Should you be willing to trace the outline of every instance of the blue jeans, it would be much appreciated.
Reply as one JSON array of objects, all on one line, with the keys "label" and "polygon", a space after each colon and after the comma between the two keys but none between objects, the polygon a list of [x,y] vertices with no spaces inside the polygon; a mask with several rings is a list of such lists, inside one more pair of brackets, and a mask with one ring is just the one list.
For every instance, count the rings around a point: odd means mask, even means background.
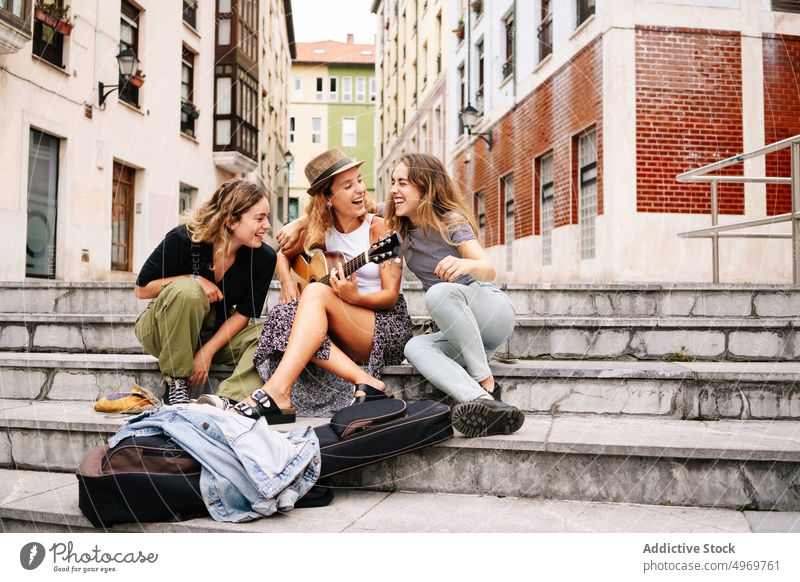
[{"label": "blue jeans", "polygon": [[271,429],[263,418],[255,421],[201,403],[166,407],[146,412],[131,419],[108,441],[112,448],[122,439],[131,436],[150,436],[163,433],[167,435],[202,464],[200,485],[201,494],[212,517],[219,521],[237,522],[250,520],[282,510],[292,509],[296,501],[312,488],[320,474],[321,462],[319,443],[312,427],[297,428],[286,435]]},{"label": "blue jeans", "polygon": [[405,357],[430,383],[451,396],[458,402],[468,402],[487,393],[478,383],[491,375],[488,361],[495,350],[511,336],[516,322],[514,309],[508,297],[493,284],[475,281],[469,285],[450,283],[439,283],[428,289],[425,298],[429,313],[439,328],[438,332],[413,337],[405,346]]}]

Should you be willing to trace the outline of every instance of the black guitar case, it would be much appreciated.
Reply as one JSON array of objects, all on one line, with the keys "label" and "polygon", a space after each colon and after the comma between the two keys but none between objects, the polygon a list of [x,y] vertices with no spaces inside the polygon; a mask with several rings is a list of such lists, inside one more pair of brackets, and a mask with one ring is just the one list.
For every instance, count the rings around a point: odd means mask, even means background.
[{"label": "black guitar case", "polygon": [[384,399],[355,405],[342,409],[333,416],[330,424],[315,428],[320,443],[322,458],[321,479],[441,442],[453,436],[449,406],[433,401],[421,401],[408,404],[400,399]]}]

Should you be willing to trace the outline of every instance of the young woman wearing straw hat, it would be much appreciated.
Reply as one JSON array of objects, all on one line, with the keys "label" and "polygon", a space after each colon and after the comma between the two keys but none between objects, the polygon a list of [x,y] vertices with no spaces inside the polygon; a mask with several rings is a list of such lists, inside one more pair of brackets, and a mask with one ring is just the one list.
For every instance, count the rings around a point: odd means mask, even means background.
[{"label": "young woman wearing straw hat", "polygon": [[[310,283],[299,297],[290,273],[291,254],[280,252],[278,256],[278,273],[281,283],[280,303],[271,310],[256,354],[256,365],[265,381],[263,387],[251,394],[222,389],[217,405],[226,406],[230,400],[240,401],[233,409],[253,419],[264,415],[270,424],[295,421],[295,413],[305,416],[327,416],[358,399],[386,398],[385,385],[379,378],[384,365],[399,364],[403,359],[403,348],[411,336],[411,321],[400,290],[402,270],[399,260],[388,261],[380,265],[368,263],[349,277],[343,277],[340,266],[331,273],[331,284]],[[313,159],[305,168],[311,198],[307,207],[307,229],[304,248],[341,252],[348,259],[362,253],[386,233],[383,219],[373,215],[374,205],[369,198],[359,170],[361,163],[334,148]]]}]

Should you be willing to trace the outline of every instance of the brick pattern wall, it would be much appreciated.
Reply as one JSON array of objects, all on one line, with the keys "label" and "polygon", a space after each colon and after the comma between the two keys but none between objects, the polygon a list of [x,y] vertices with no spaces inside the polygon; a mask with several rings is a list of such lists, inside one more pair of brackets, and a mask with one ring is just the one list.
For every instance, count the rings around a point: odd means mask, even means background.
[{"label": "brick pattern wall", "polygon": [[[763,36],[763,50],[765,133],[765,144],[773,143],[800,133],[800,36],[770,35]],[[791,212],[791,189],[789,185],[767,185],[766,195],[767,213],[771,215]],[[766,171],[768,176],[790,176],[790,149],[786,149],[766,156]]]},{"label": "brick pattern wall", "polygon": [[[674,180],[677,174],[742,152],[741,45],[739,33],[735,32],[649,27],[636,28],[636,91],[637,211],[642,212],[710,213],[710,185],[679,183]],[[720,213],[742,214],[744,210],[743,186],[739,184],[720,184],[719,191]],[[723,172],[742,175],[742,165],[734,165]]]},{"label": "brick pattern wall", "polygon": [[[515,110],[510,111],[493,126],[493,148],[490,153],[482,140],[476,140],[466,151],[472,151],[472,160],[465,164],[464,151],[454,159],[455,177],[468,197],[482,189],[486,211],[486,247],[503,243],[505,228],[500,179],[510,172],[514,173],[515,195],[515,239],[540,233],[540,209],[538,178],[534,186],[534,159],[552,150],[554,161],[555,227],[578,222],[577,190],[573,184],[577,178],[573,162],[572,137],[585,129],[596,126],[598,149],[598,168],[602,169],[602,38],[597,38],[535,90],[521,99]],[[602,215],[602,172],[598,173],[598,213]]]}]

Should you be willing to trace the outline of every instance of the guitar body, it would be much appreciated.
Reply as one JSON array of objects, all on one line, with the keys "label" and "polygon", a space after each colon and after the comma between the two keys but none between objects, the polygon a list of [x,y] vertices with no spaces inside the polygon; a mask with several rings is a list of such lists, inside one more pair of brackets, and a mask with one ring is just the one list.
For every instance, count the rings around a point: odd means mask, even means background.
[{"label": "guitar body", "polygon": [[308,255],[300,254],[293,259],[291,267],[292,271],[292,277],[300,293],[304,290],[307,285],[311,283],[320,281],[330,273],[331,269],[335,267],[337,263],[346,263],[346,259],[341,253],[335,252],[326,252],[319,249],[313,249]]}]

